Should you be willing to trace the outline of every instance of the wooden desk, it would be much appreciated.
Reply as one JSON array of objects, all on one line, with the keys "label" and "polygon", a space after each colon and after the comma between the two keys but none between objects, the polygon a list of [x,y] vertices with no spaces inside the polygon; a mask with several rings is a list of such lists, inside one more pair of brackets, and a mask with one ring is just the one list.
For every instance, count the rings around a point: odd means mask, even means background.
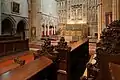
[{"label": "wooden desk", "polygon": [[26,80],[30,78],[36,74],[41,71],[48,66],[52,64],[52,60],[49,59],[43,56],[38,59],[32,62],[27,64],[14,69],[14,70],[9,71],[1,75],[0,76],[0,80]]}]

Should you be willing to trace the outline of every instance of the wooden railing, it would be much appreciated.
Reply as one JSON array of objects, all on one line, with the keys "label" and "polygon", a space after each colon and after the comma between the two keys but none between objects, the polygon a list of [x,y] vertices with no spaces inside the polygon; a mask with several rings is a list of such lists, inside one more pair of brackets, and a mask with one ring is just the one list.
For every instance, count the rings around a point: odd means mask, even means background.
[{"label": "wooden railing", "polygon": [[28,42],[28,38],[27,40],[12,40],[0,41],[0,56],[3,56],[8,55],[14,53],[23,51],[28,50],[29,50]]}]

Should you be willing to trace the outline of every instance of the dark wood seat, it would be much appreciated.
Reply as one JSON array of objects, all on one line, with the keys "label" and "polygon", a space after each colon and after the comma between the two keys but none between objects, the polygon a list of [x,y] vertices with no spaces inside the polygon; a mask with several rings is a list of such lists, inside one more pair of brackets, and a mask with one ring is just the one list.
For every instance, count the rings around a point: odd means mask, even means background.
[{"label": "dark wood seat", "polygon": [[55,78],[56,72],[53,70],[55,69],[52,64],[53,63],[52,60],[48,59],[47,57],[41,56],[40,58],[35,60],[32,62],[19,67],[9,71],[1,75],[0,76],[0,80],[17,80],[15,79],[20,80],[39,80],[37,79],[43,80],[47,79],[48,80],[57,80]]}]

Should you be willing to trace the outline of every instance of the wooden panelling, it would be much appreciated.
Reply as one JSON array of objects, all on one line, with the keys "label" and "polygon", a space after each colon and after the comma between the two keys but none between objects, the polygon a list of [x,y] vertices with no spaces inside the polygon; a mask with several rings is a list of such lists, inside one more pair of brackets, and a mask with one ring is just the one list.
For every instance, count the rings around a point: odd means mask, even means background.
[{"label": "wooden panelling", "polygon": [[20,51],[30,50],[29,49],[28,45],[29,46],[28,44],[28,40],[8,40],[6,41],[0,41],[0,56],[3,56],[13,53]]}]

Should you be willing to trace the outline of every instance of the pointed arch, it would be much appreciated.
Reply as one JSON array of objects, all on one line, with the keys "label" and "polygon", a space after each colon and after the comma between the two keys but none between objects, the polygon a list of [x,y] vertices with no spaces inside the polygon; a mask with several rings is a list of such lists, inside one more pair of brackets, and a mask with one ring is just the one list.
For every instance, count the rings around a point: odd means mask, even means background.
[{"label": "pointed arch", "polygon": [[17,25],[17,28],[16,32],[18,36],[21,36],[21,38],[25,39],[26,34],[25,33],[25,32],[27,28],[27,21],[23,19],[19,21]]},{"label": "pointed arch", "polygon": [[14,32],[15,22],[14,18],[9,16],[10,17],[6,17],[3,21],[2,19],[2,32],[1,30],[2,34],[3,35],[12,35]]}]

